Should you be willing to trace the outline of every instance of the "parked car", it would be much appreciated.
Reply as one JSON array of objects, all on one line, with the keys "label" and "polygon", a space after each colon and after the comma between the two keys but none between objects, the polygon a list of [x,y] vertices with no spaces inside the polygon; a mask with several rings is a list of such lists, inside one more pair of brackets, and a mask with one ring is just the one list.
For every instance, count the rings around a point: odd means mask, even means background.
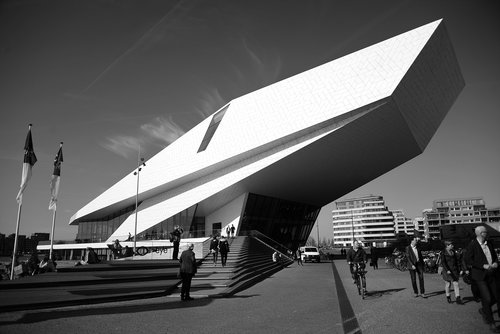
[{"label": "parked car", "polygon": [[320,254],[317,247],[311,246],[305,246],[300,248],[302,260],[304,262],[313,261],[320,262]]}]

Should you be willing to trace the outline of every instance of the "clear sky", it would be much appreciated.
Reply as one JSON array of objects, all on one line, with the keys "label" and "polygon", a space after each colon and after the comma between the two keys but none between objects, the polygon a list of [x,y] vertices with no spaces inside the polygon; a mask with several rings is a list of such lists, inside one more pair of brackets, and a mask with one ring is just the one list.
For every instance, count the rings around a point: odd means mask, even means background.
[{"label": "clear sky", "polygon": [[[23,199],[20,233],[51,232],[52,212],[48,210],[49,190],[53,159],[62,140],[64,153],[56,225],[55,239],[73,240],[78,229],[67,224],[75,212],[134,169],[140,144],[142,157],[149,158],[232,99],[440,18],[444,19],[466,82],[466,86],[424,152],[417,157],[345,196],[350,197],[368,194],[383,195],[390,209],[403,209],[408,217],[420,216],[423,209],[430,208],[434,199],[483,196],[488,207],[500,207],[500,14],[498,1],[373,0],[303,1],[241,0],[179,1],[157,0],[50,0],[0,1],[0,181],[0,233],[14,234],[18,207],[15,199],[20,185],[24,142],[29,123],[33,123],[32,131],[37,162]],[[331,204],[322,209],[319,219],[320,237],[331,237]]]}]

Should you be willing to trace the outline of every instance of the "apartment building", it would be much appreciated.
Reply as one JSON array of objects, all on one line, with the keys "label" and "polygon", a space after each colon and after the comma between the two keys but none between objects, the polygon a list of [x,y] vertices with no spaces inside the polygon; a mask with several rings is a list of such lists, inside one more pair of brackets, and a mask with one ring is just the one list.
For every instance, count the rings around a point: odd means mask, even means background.
[{"label": "apartment building", "polygon": [[391,211],[385,206],[385,202],[382,196],[374,195],[361,196],[363,197],[347,199],[335,202],[336,209],[332,211],[334,243],[334,245],[346,247],[353,245],[353,240],[357,240],[363,243],[363,246],[370,246],[385,247],[389,241],[395,240],[395,232],[394,217]]},{"label": "apartment building", "polygon": [[429,232],[429,237],[434,238],[440,238],[440,228],[445,225],[452,224],[477,223],[487,223],[495,225],[500,225],[500,208],[496,208],[490,209],[486,207],[486,203],[482,197],[470,197],[468,198],[459,198],[435,200],[433,202],[433,208],[425,210],[423,212],[424,223],[428,226]]}]

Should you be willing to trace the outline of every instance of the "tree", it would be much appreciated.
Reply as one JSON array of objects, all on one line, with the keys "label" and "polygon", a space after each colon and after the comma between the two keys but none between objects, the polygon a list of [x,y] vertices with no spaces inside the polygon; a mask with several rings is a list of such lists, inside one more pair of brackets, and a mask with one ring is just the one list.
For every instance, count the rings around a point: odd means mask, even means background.
[{"label": "tree", "polygon": [[314,246],[316,247],[317,245],[316,240],[312,237],[310,235],[306,242],[306,246]]}]

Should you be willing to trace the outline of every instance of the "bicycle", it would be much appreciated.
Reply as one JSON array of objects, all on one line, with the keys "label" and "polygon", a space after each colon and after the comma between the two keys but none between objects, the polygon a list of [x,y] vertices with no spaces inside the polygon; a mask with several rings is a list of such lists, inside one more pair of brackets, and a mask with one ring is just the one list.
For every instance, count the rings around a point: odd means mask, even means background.
[{"label": "bicycle", "polygon": [[367,271],[365,270],[366,266],[364,262],[354,262],[353,265],[353,272],[355,279],[356,287],[357,285],[358,294],[361,295],[362,299],[365,299],[366,295],[366,279],[365,274],[366,276]]}]

